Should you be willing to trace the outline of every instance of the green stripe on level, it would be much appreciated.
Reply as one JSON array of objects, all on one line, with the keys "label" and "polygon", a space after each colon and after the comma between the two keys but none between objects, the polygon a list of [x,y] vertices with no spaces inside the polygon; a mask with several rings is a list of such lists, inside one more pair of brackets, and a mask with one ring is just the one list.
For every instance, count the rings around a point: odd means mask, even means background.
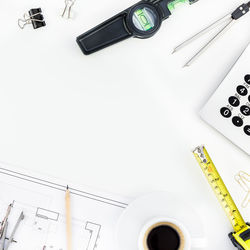
[{"label": "green stripe on level", "polygon": [[190,1],[188,0],[174,0],[168,4],[168,8],[170,11],[174,10],[176,5],[180,3],[185,3]]}]

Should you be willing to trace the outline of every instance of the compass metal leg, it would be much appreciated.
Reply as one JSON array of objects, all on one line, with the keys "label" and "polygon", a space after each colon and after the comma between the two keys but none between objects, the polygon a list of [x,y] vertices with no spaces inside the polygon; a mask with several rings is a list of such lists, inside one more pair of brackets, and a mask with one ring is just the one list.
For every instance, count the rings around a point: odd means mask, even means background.
[{"label": "compass metal leg", "polygon": [[13,242],[14,236],[21,222],[24,218],[24,215],[22,211],[21,213],[12,232],[10,237],[9,238],[8,242],[7,242],[5,247],[4,250],[7,250],[12,242]]},{"label": "compass metal leg", "polygon": [[225,22],[231,20],[231,13],[230,13],[216,21],[196,34],[179,45],[174,49],[173,53],[174,53],[180,50],[185,47],[189,44],[211,30]]},{"label": "compass metal leg", "polygon": [[231,19],[229,23],[213,37],[210,41],[197,52],[184,66],[185,67],[189,66],[196,60],[200,57],[200,55],[204,53],[207,48],[208,50],[208,47],[212,45],[215,41],[227,31],[235,21],[234,19]]}]

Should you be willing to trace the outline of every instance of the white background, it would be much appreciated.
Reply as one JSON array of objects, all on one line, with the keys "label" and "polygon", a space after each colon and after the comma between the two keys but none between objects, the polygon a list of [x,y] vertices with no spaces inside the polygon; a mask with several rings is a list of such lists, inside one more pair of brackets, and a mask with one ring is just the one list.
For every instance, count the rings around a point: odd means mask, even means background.
[{"label": "white background", "polygon": [[[249,171],[249,157],[199,118],[198,112],[223,79],[239,55],[250,40],[250,14],[240,20],[199,59],[192,67],[183,69],[183,65],[212,34],[206,36],[177,54],[171,55],[173,48],[191,35],[218,18],[229,12],[243,2],[236,0],[202,0],[191,6],[180,6],[169,19],[164,22],[159,32],[151,39],[141,40],[132,38],[90,56],[83,55],[74,40],[77,36],[115,14],[133,4],[133,0],[109,0],[95,1],[77,0],[74,6],[75,20],[64,20],[59,16],[64,6],[64,0],[7,0],[0,1],[0,118],[0,160],[50,175],[132,197],[155,190],[165,190],[185,195],[202,216],[209,243],[208,249],[224,250],[234,248],[226,236],[232,228],[215,198],[192,155],[191,148],[204,143],[239,207],[245,194],[234,180],[234,175],[241,170]],[[31,25],[20,31],[17,25],[17,19],[30,9],[41,6],[48,26],[34,31]],[[241,210],[246,220],[250,220],[249,208]]]}]

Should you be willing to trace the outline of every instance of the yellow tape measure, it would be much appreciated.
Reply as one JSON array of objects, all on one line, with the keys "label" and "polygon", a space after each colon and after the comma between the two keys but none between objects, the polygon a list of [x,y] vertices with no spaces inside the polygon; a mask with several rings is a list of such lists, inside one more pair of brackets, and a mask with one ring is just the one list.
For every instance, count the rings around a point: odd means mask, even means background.
[{"label": "yellow tape measure", "polygon": [[234,233],[231,233],[229,236],[233,243],[238,249],[243,250],[250,250],[250,226],[246,224],[241,215],[229,192],[226,187],[223,181],[204,146],[198,146],[193,152],[195,157],[214,192],[224,210],[230,221],[234,229]]}]

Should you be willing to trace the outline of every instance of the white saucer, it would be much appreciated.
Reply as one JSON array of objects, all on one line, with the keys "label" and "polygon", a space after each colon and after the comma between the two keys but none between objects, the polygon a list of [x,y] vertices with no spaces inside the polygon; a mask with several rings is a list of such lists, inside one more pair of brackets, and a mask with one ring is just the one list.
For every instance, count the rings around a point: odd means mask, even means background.
[{"label": "white saucer", "polygon": [[192,207],[185,203],[181,200],[177,199],[177,197],[165,192],[156,192],[140,197],[131,203],[124,211],[118,221],[115,238],[116,240],[117,248],[120,250],[138,250],[138,241],[140,233],[144,225],[149,221],[156,217],[163,217],[172,218],[182,223],[190,233],[191,238],[198,239],[201,243],[202,247],[198,247],[202,250],[205,246],[205,239],[203,227],[201,221],[196,213]]}]

